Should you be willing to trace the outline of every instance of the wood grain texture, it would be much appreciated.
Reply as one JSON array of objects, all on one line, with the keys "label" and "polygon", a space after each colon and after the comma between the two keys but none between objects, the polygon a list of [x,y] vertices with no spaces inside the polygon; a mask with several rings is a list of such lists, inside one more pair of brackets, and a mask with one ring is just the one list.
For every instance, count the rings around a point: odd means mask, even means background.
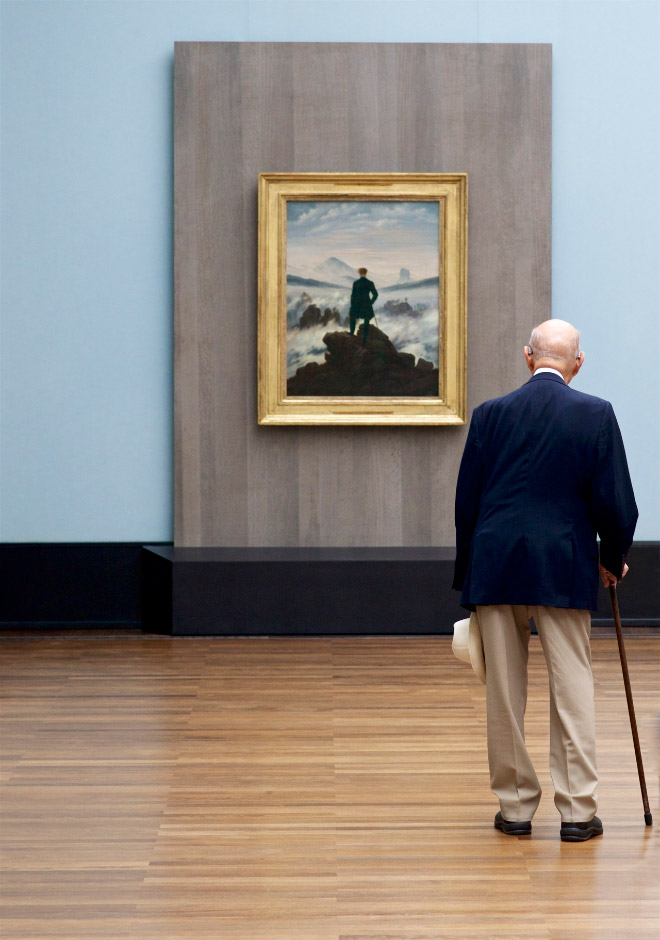
[{"label": "wood grain texture", "polygon": [[527,376],[521,350],[534,324],[550,316],[550,266],[551,46],[545,45],[214,43],[176,43],[175,62],[175,544],[245,546],[452,545],[454,483],[466,434],[466,428],[259,428],[256,417],[257,275],[257,173],[269,171],[468,172],[470,191],[468,266],[468,407],[516,388]]},{"label": "wood grain texture", "polygon": [[380,940],[657,940],[660,911],[657,692],[660,676],[658,638],[630,638],[627,651],[655,827],[645,828],[615,639],[593,639],[602,837],[583,844],[561,843],[548,770],[548,679],[538,638],[532,638],[526,736],[544,791],[530,839],[506,836],[492,828],[496,806],[488,784],[484,688],[452,654],[448,637],[189,639],[119,634],[92,636],[19,636],[0,640],[2,683],[2,860],[0,932],[4,940]]}]

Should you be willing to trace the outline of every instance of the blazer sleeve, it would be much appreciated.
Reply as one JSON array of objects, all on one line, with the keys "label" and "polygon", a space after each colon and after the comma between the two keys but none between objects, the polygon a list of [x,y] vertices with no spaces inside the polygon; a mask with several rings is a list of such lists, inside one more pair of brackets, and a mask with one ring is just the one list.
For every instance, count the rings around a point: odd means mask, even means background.
[{"label": "blazer sleeve", "polygon": [[370,282],[370,289],[373,295],[371,298],[371,302],[374,303],[376,300],[378,296],[378,291],[377,291],[373,282]]},{"label": "blazer sleeve", "polygon": [[638,512],[631,481],[621,433],[611,404],[607,401],[599,433],[596,464],[592,485],[592,500],[591,511],[600,540],[600,562],[602,566],[620,579],[626,556],[632,542],[638,516]]},{"label": "blazer sleeve", "polygon": [[473,411],[472,418],[460,466],[457,483],[455,501],[456,557],[452,587],[457,590],[462,590],[469,564],[471,543],[478,516],[483,476],[483,460],[479,429],[479,407]]}]

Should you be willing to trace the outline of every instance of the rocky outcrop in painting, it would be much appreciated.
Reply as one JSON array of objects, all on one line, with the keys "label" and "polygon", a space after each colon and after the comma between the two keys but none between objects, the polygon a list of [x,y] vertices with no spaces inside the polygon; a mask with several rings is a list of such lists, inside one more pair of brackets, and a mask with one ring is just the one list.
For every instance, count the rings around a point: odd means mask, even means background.
[{"label": "rocky outcrop in painting", "polygon": [[362,346],[362,324],[356,335],[343,331],[328,332],[322,339],[328,350],[323,363],[311,362],[300,368],[287,380],[287,392],[288,396],[412,396],[439,396],[439,371],[432,363],[421,358],[416,361],[412,354],[399,352],[386,334],[372,324],[369,328],[366,345]]},{"label": "rocky outcrop in painting", "polygon": [[336,308],[331,309],[328,307],[322,312],[319,306],[312,303],[306,308],[299,321],[299,329],[308,329],[314,326],[321,325],[325,326],[332,322],[341,323],[341,318],[339,312]]}]

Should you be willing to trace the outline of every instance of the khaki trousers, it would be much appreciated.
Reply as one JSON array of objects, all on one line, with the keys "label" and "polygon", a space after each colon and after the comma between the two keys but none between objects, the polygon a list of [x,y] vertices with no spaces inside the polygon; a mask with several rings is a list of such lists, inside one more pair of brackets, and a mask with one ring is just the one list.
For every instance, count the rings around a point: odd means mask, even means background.
[{"label": "khaki trousers", "polygon": [[530,628],[529,617],[533,616],[540,637],[549,675],[550,701],[550,769],[555,792],[555,803],[563,822],[589,821],[597,812],[596,788],[598,781],[596,764],[594,694],[589,637],[590,637],[590,611],[540,606],[487,605],[476,607],[482,636],[486,665],[487,732],[491,788],[498,797],[503,818],[512,821],[531,821],[540,801],[541,788],[525,744],[524,722],[527,694],[527,669]]}]

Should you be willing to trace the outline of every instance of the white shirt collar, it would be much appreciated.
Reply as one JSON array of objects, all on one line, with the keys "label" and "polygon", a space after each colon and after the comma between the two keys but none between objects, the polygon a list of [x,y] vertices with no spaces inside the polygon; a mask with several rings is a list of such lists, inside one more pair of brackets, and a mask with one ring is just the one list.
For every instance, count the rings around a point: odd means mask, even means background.
[{"label": "white shirt collar", "polygon": [[559,376],[565,383],[565,379],[559,370],[549,367],[540,367],[535,370],[533,374],[535,376],[542,373],[553,373]]}]

